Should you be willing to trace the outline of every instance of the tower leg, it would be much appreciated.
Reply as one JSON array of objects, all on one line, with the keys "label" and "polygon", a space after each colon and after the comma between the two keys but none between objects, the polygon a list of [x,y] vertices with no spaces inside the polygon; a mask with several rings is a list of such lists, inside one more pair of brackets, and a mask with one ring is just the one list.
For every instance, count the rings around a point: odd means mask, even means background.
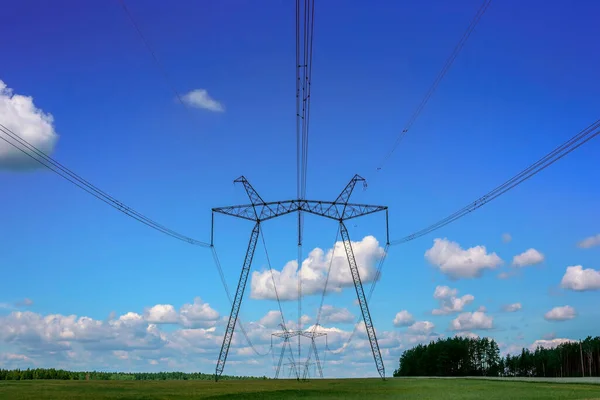
[{"label": "tower leg", "polygon": [[289,340],[287,341],[290,353],[290,357],[292,362],[292,367],[295,375],[296,375],[298,381],[300,378],[300,372],[296,365],[296,363],[294,359],[294,353],[291,346],[291,341]]},{"label": "tower leg", "polygon": [[354,255],[350,239],[349,234],[343,220],[340,220],[340,230],[348,260],[358,299],[366,329],[373,355],[377,370],[380,376],[385,380],[385,369],[378,344],[374,327],[371,318],[359,273],[357,264]]},{"label": "tower leg", "polygon": [[215,381],[218,381],[219,377],[222,375],[233,335],[239,312],[251,265],[260,231],[260,222],[257,222],[253,228],[241,273],[232,307],[224,338],[217,363],[215,375]]},{"label": "tower leg", "polygon": [[279,374],[282,363],[286,349],[288,338],[286,337],[282,346],[282,348],[278,364],[275,375],[275,379],[278,379]]},{"label": "tower leg", "polygon": [[312,347],[314,351],[315,357],[315,359],[319,373],[320,377],[323,378],[323,372],[321,366],[320,360],[318,354],[317,348],[315,343],[315,339],[313,337],[312,342]]}]

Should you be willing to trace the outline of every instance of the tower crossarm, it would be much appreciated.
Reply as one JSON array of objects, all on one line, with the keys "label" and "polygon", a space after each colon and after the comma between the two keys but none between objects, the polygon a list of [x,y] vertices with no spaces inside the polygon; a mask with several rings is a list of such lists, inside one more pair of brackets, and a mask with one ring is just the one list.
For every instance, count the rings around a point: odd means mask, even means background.
[{"label": "tower crossarm", "polygon": [[325,336],[328,334],[326,333],[320,332],[304,331],[300,334],[303,336],[309,338],[315,338]]},{"label": "tower crossarm", "polygon": [[213,212],[219,213],[253,221],[264,221],[295,212],[301,211],[339,221],[340,219],[347,220],[378,212],[387,210],[386,206],[364,204],[348,203],[340,203],[327,201],[313,200],[287,200],[258,204],[246,204],[221,207],[212,209]]},{"label": "tower crossarm", "polygon": [[234,179],[234,183],[242,183],[249,198],[251,203],[251,207],[256,220],[262,220],[263,216],[273,211],[267,204],[244,176],[241,176],[235,180]]},{"label": "tower crossarm", "polygon": [[334,208],[337,213],[337,220],[342,219],[345,212],[345,208],[355,187],[357,183],[361,181],[366,185],[366,180],[357,174],[354,175],[354,176],[338,196],[333,203],[335,204],[342,205],[341,210],[337,207],[329,207],[328,211]]}]

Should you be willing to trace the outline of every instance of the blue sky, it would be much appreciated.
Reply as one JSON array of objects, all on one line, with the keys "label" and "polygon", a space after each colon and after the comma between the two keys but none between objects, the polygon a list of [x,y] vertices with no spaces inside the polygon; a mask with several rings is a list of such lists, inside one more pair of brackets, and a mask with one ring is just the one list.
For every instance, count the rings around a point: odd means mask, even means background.
[{"label": "blue sky", "polygon": [[[58,5],[39,1],[12,2],[3,8],[0,77],[5,86],[0,111],[1,122],[33,129],[30,138],[47,147],[56,159],[123,202],[171,228],[201,240],[210,240],[210,208],[247,202],[244,190],[231,182],[244,174],[267,201],[295,197],[295,133],[294,6],[277,1],[259,8],[245,1],[172,3],[132,1],[126,2],[170,77],[167,83],[117,1],[97,5],[65,0]],[[415,125],[381,172],[377,167],[481,4],[470,0],[457,3],[323,2],[316,3],[314,60],[307,197],[332,200],[356,172],[369,180],[368,190],[356,190],[352,200],[390,207],[390,235],[393,240],[433,223],[487,192],[598,119],[600,82],[596,71],[600,55],[593,51],[600,29],[594,19],[600,6],[593,2],[493,2]],[[229,305],[208,249],[194,247],[160,234],[119,213],[45,169],[17,169],[5,146],[0,148],[0,273],[0,366],[59,366],[73,369],[190,370],[213,371]],[[370,305],[389,374],[396,368],[400,353],[417,342],[458,333],[450,328],[461,322],[460,332],[494,337],[506,352],[544,340],[574,339],[597,334],[600,252],[598,198],[598,157],[600,142],[594,140],[496,201],[426,237],[390,249],[383,275]],[[252,225],[220,215],[216,220],[216,244],[230,288],[235,287]],[[360,313],[344,275],[342,257],[337,278],[344,291],[328,294],[330,344],[331,349],[340,348]],[[328,376],[372,376],[377,374],[363,336],[357,336],[350,348],[328,356]],[[296,256],[294,217],[265,223],[264,232],[273,268],[279,271]],[[252,298],[249,280],[241,315],[260,350],[268,351],[273,327],[267,313],[278,308],[273,300]],[[370,236],[385,245],[384,216],[376,214],[347,225],[368,271],[378,250]],[[225,373],[272,373],[272,357],[254,357],[238,339]],[[304,252],[332,247],[337,230],[334,223],[307,216]],[[185,107],[176,100],[171,85],[182,95],[202,89],[224,109]],[[30,106],[54,117],[38,124],[14,117],[18,96],[31,96]],[[575,317],[561,321],[543,318],[551,309],[572,306]],[[316,294],[305,297],[303,313],[313,320],[321,297]],[[512,258],[530,249],[541,253],[528,260],[537,264],[515,268]],[[263,247],[258,246],[253,269],[257,280],[268,264]],[[403,309],[420,323],[411,328],[392,322]],[[284,302],[285,318],[297,319],[297,303]],[[321,268],[328,260],[317,255],[306,268]],[[452,302],[456,306],[443,315],[432,315],[432,311]],[[583,271],[571,270],[567,284],[560,286],[569,266],[580,266]],[[503,306],[520,303],[521,310],[505,312]],[[475,266],[482,274],[467,278]],[[586,248],[576,244],[591,237]],[[295,283],[282,279],[282,287]]]}]

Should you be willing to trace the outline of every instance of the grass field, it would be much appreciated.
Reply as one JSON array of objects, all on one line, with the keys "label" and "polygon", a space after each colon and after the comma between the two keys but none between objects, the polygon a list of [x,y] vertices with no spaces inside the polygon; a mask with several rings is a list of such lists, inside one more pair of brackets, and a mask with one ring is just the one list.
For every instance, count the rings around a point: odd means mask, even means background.
[{"label": "grass field", "polygon": [[600,399],[600,385],[477,380],[467,379],[391,379],[384,382],[377,379],[342,379],[338,380],[315,380],[307,382],[298,382],[294,380],[240,381],[225,381],[217,383],[205,381],[0,381],[0,399],[137,399],[222,399],[226,398],[249,399],[446,399]]}]

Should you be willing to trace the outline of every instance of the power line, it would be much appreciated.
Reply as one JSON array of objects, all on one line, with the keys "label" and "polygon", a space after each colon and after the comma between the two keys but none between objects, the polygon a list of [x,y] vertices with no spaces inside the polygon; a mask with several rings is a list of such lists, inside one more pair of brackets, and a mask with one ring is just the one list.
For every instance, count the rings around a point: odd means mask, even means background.
[{"label": "power line", "polygon": [[314,0],[304,0],[304,4],[303,11],[301,11],[300,0],[296,0],[296,123],[297,161],[297,186],[298,198],[304,199],[306,195],[307,169],[308,153],[308,144],[310,121],[310,112],[311,90],[314,28]]},{"label": "power line", "polygon": [[513,177],[478,199],[443,219],[427,227],[402,238],[391,242],[391,246],[407,242],[413,240],[430,233],[459,219],[491,201],[535,175],[600,134],[600,119],[592,124],[533,164]]},{"label": "power line", "polygon": [[[312,69],[314,19],[314,0],[304,0],[304,8],[302,14],[303,21],[301,26],[300,17],[301,11],[300,0],[296,0],[296,128],[297,154],[297,190],[299,199],[304,199],[306,195],[309,127],[310,113],[310,96]],[[302,256],[302,240],[304,228],[304,220],[303,215],[301,211],[298,216],[298,277],[297,286],[298,308],[298,329],[302,329],[302,278],[301,274]],[[301,344],[299,335],[298,340],[298,356],[301,356]]]},{"label": "power line", "polygon": [[301,199],[301,189],[302,177],[301,173],[302,169],[301,163],[302,155],[302,144],[301,140],[302,124],[300,110],[301,110],[300,101],[300,90],[301,76],[300,71],[301,67],[300,46],[300,0],[296,0],[296,60],[295,64],[296,80],[296,149],[297,185],[297,198]]},{"label": "power line", "polygon": [[[230,294],[219,259],[215,247],[180,234],[153,221],[140,213],[132,209],[96,187],[38,149],[34,146],[30,144],[4,125],[0,123],[0,131],[7,135],[11,139],[24,146],[35,154],[35,156],[19,147],[14,143],[4,137],[0,136],[1,139],[32,159],[36,161],[88,193],[109,205],[140,222],[150,227],[175,238],[191,244],[203,247],[211,247],[213,258],[229,301],[232,302]],[[266,356],[271,350],[266,353],[260,353],[256,349],[243,326],[241,319],[239,317],[240,328],[249,346],[259,356]]]},{"label": "power line", "polygon": [[275,280],[271,263],[270,258],[266,244],[266,243],[263,232],[261,229],[260,233],[267,260],[268,265],[272,280],[275,294],[279,309],[283,327],[286,327],[285,319],[284,316],[280,299],[277,289]]},{"label": "power line", "polygon": [[419,116],[453,63],[483,15],[491,3],[491,0],[484,0],[484,2],[480,7],[466,30],[456,45],[432,84],[427,91],[425,95],[409,119],[401,133],[398,136],[394,144],[382,160],[376,170],[381,170],[385,164],[393,154],[404,137]]},{"label": "power line", "polygon": [[329,264],[324,286],[321,298],[320,305],[318,309],[316,321],[313,331],[314,331],[319,324],[321,318],[322,310],[326,293],[332,266],[339,235],[339,230],[338,228],[336,235],[333,247],[332,254]]},{"label": "power line", "polygon": [[[370,300],[382,273],[383,265],[389,246],[400,244],[413,240],[432,232],[458,219],[475,210],[520,184],[525,181],[600,134],[600,120],[598,120],[530,166],[477,200],[473,202],[447,217],[428,227],[398,240],[392,241],[385,249],[384,254],[380,261],[374,281],[371,286],[368,298]],[[342,346],[340,351],[346,348],[352,340],[357,330],[360,319],[359,318],[347,342]]]},{"label": "power line", "polygon": [[308,158],[308,145],[310,121],[311,84],[312,78],[313,38],[314,36],[314,0],[305,0],[305,37],[304,46],[305,52],[304,75],[304,81],[303,86],[305,90],[305,94],[304,98],[305,104],[303,119],[304,123],[303,129],[304,127],[303,171],[302,198],[306,197],[307,166]]},{"label": "power line", "polygon": [[210,244],[191,238],[164,226],[126,205],[81,177],[71,170],[66,167],[31,144],[1,123],[0,124],[0,130],[13,141],[11,141],[4,137],[0,136],[1,139],[24,154],[57,174],[71,183],[126,215],[162,233],[190,244],[202,247],[210,247]]},{"label": "power line", "polygon": [[163,66],[158,57],[156,53],[143,33],[139,25],[126,5],[124,0],[118,0],[122,7],[125,13],[136,30],[141,39],[148,50],[152,57],[154,62],[163,76],[167,84],[173,92],[181,104],[185,107],[187,107],[183,100],[182,96],[179,93],[171,81],[170,77],[166,70]]}]

